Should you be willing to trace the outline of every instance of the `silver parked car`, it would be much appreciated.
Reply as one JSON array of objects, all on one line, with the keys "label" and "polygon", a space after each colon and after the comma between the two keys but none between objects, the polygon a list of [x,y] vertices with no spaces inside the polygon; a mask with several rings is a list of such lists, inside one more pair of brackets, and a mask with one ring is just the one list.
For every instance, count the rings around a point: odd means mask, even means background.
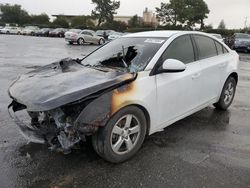
[{"label": "silver parked car", "polygon": [[70,37],[68,37],[67,33],[65,36],[65,40],[72,43],[73,42],[75,42],[80,45],[83,45],[84,43],[97,44],[101,45],[105,43],[105,41],[103,37],[97,36],[95,32],[91,30],[83,30],[76,35],[70,35]]}]

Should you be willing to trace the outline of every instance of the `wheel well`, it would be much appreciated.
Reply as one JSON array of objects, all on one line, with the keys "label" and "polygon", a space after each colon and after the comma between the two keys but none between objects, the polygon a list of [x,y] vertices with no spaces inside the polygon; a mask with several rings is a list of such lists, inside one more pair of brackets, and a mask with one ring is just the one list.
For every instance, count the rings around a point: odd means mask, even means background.
[{"label": "wheel well", "polygon": [[147,130],[146,135],[149,135],[150,127],[151,126],[150,123],[150,116],[148,112],[145,107],[141,106],[142,105],[134,104],[136,105],[132,105],[130,106],[135,106],[142,110],[145,116],[147,124]]},{"label": "wheel well", "polygon": [[148,112],[145,107],[142,106],[138,104],[130,104],[132,105],[125,106],[119,109],[116,113],[124,108],[131,106],[133,106],[139,108],[144,113],[146,120],[147,124],[146,127],[147,125],[146,131],[146,135],[149,135],[150,127],[151,126],[150,121],[150,116]]},{"label": "wheel well", "polygon": [[230,74],[229,77],[233,77],[235,80],[237,84],[238,82],[238,74],[235,72],[234,72]]}]

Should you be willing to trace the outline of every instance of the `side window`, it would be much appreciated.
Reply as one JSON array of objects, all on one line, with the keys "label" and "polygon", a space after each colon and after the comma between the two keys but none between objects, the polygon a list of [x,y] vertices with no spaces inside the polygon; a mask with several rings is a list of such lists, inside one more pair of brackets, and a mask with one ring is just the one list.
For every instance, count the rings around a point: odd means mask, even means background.
[{"label": "side window", "polygon": [[92,36],[93,35],[89,32],[86,32],[86,35]]},{"label": "side window", "polygon": [[217,52],[215,44],[213,39],[212,39],[208,37],[199,35],[195,35],[194,37],[197,45],[198,47],[199,55],[199,59],[203,59],[215,56],[217,56]]},{"label": "side window", "polygon": [[223,54],[224,53],[223,48],[223,46],[216,41],[215,42],[218,54],[219,55]]},{"label": "side window", "polygon": [[193,46],[189,35],[184,35],[186,36],[182,36],[174,40],[168,47],[161,57],[161,61],[162,63],[167,59],[176,59],[186,64],[191,62],[195,61],[194,54]]}]

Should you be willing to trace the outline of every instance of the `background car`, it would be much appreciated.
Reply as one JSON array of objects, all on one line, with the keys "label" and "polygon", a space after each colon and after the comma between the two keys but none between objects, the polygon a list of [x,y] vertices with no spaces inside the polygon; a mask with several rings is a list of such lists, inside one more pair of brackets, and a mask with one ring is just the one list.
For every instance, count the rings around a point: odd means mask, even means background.
[{"label": "background car", "polygon": [[49,32],[49,36],[52,37],[65,37],[65,32],[68,30],[64,28],[57,28]]},{"label": "background car", "polygon": [[65,41],[66,41],[70,44],[78,43],[77,42],[78,38],[78,34],[83,30],[77,29],[70,29],[69,31],[65,32]]},{"label": "background car", "polygon": [[119,38],[124,35],[124,33],[116,32],[111,32],[108,37],[108,40],[113,40]]},{"label": "background car", "polygon": [[109,34],[116,31],[112,30],[97,30],[96,33],[96,35],[102,37],[106,40],[108,40]]},{"label": "background car", "polygon": [[43,28],[39,30],[35,33],[36,36],[40,36],[47,37],[49,36],[50,31],[54,30],[50,28]]},{"label": "background car", "polygon": [[17,27],[9,26],[7,26],[5,27],[1,29],[0,28],[0,33],[5,34],[21,34],[21,28]]},{"label": "background car", "polygon": [[216,37],[219,41],[224,42],[224,40],[222,36],[220,35],[222,34],[210,33],[212,36]]},{"label": "background car", "polygon": [[85,43],[93,44],[97,44],[101,45],[105,43],[105,41],[104,37],[97,36],[95,32],[91,30],[82,30],[77,36],[77,44],[82,45]]},{"label": "background car", "polygon": [[233,37],[233,41],[232,48],[233,49],[237,51],[241,51],[246,52],[246,53],[250,51],[250,36],[249,34],[239,33],[235,33]]},{"label": "background car", "polygon": [[36,32],[39,31],[39,27],[35,26],[26,26],[21,32],[22,35],[35,35]]}]

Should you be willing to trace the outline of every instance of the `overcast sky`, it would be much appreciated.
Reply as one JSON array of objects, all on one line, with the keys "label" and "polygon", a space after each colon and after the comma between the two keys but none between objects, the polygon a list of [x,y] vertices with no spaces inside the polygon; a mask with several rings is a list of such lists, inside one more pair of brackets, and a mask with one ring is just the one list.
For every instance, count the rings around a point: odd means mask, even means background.
[{"label": "overcast sky", "polygon": [[[244,26],[245,18],[248,17],[247,25],[250,26],[250,0],[205,0],[210,10],[206,24],[212,24],[215,29],[223,18],[228,28],[243,28]],[[50,15],[55,14],[71,14],[73,15],[84,14],[86,15],[91,14],[91,11],[94,7],[90,0],[35,0],[0,0],[0,3],[19,4],[31,14],[35,14],[46,13]],[[121,4],[120,8],[118,10],[118,15],[133,15],[137,14],[140,16],[142,15],[142,11],[147,7],[151,10],[155,11],[155,7],[159,7],[161,2],[168,2],[168,0],[120,0]]]}]

